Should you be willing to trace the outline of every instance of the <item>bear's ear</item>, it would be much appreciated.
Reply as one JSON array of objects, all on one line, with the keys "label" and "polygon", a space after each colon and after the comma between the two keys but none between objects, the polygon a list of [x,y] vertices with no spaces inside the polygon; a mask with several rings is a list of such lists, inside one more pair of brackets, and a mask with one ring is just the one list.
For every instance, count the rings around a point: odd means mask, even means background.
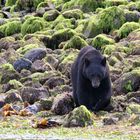
[{"label": "bear's ear", "polygon": [[90,63],[90,62],[86,57],[84,61],[84,62],[87,67]]},{"label": "bear's ear", "polygon": [[106,57],[104,57],[101,62],[101,63],[104,67],[106,64]]}]

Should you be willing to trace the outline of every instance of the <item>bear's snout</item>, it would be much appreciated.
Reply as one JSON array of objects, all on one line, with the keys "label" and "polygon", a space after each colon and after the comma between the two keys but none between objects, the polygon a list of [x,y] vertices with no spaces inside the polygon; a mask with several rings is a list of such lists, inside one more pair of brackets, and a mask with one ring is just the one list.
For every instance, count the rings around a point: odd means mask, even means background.
[{"label": "bear's snout", "polygon": [[100,85],[100,79],[98,77],[94,77],[91,82],[93,88],[98,88]]}]

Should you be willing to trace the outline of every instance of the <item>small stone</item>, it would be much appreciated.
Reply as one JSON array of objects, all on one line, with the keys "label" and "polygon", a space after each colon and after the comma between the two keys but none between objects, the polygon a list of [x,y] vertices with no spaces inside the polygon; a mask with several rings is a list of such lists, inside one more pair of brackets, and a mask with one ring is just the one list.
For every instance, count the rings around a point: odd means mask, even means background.
[{"label": "small stone", "polygon": [[103,124],[106,125],[112,125],[117,123],[118,119],[119,118],[112,118],[114,117],[110,118],[111,117],[107,118],[109,117],[103,119]]}]

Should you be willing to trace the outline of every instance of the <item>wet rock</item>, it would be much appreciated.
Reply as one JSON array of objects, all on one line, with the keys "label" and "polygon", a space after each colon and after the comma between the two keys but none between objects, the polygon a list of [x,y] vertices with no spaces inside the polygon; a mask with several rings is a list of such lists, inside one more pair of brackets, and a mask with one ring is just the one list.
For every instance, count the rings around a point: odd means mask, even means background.
[{"label": "wet rock", "polygon": [[21,96],[24,102],[25,101],[26,101],[30,103],[31,104],[32,104],[37,101],[41,100],[42,98],[46,98],[50,96],[48,90],[42,87],[38,88],[29,87],[26,87],[22,88],[20,92],[21,92]]},{"label": "wet rock", "polygon": [[47,21],[53,21],[58,17],[59,13],[57,10],[50,10],[46,12],[45,12],[43,16],[43,18]]},{"label": "wet rock", "polygon": [[12,17],[10,12],[2,11],[2,12],[4,16],[4,18],[7,18],[8,19]]},{"label": "wet rock", "polygon": [[25,58],[21,58],[19,59],[13,63],[13,65],[16,71],[20,72],[23,68],[24,69],[30,70],[31,68],[32,62],[29,60]]},{"label": "wet rock", "polygon": [[139,69],[135,69],[130,72],[126,73],[125,73],[118,79],[114,82],[114,89],[116,94],[123,93],[127,93],[132,91],[136,91],[139,87],[140,83],[140,71]]},{"label": "wet rock", "polygon": [[22,102],[22,99],[19,92],[16,90],[11,90],[5,93],[8,95],[5,97],[5,102],[8,103]]},{"label": "wet rock", "polygon": [[37,12],[37,16],[42,17],[43,16],[45,12],[45,8],[41,7],[42,8],[37,9],[36,14]]},{"label": "wet rock", "polygon": [[130,92],[127,94],[127,98],[128,102],[134,102],[140,104],[140,91],[136,91],[138,92]]},{"label": "wet rock", "polygon": [[46,63],[42,60],[37,60],[32,64],[31,71],[34,72],[43,72],[53,70],[53,69],[50,64]]},{"label": "wet rock", "polygon": [[138,21],[140,18],[140,13],[137,11],[130,11],[126,10],[125,13],[125,15],[126,21],[130,22],[133,21],[138,22]]},{"label": "wet rock", "polygon": [[1,108],[6,104],[4,100],[0,100],[0,108]]},{"label": "wet rock", "polygon": [[11,48],[11,43],[12,45],[15,41],[16,40],[12,37],[7,37],[0,39],[0,51],[3,49],[7,50],[10,46]]},{"label": "wet rock", "polygon": [[90,125],[92,125],[93,124],[92,115],[89,111],[85,106],[81,105],[80,107],[76,108],[67,115],[64,119],[63,126],[68,127],[79,127],[77,126],[84,127]]},{"label": "wet rock", "polygon": [[44,110],[50,110],[53,104],[53,100],[55,100],[51,97],[44,99],[42,99],[39,101],[41,105]]},{"label": "wet rock", "polygon": [[50,88],[48,89],[52,89],[56,87],[56,86],[60,86],[65,84],[66,82],[67,81],[63,78],[59,77],[53,77],[49,79],[45,82],[45,84],[44,85],[48,87]]},{"label": "wet rock", "polygon": [[131,114],[140,114],[140,105],[139,104],[131,103],[131,105],[130,103],[126,109],[126,113]]},{"label": "wet rock", "polygon": [[57,95],[55,99],[54,100],[53,105],[51,110],[53,110],[51,111],[58,115],[62,115],[67,114],[71,111],[73,110],[74,106],[74,102],[72,97],[73,96],[67,93],[62,93],[64,94]]},{"label": "wet rock", "polygon": [[50,65],[56,69],[58,65],[59,62],[58,59],[57,59],[51,54],[47,54],[46,59],[46,60]]},{"label": "wet rock", "polygon": [[108,118],[104,118],[103,120],[103,124],[106,125],[112,125],[117,123],[118,119],[119,118],[115,118],[111,117],[111,119],[109,116]]},{"label": "wet rock", "polygon": [[16,71],[12,65],[8,63],[4,64],[3,64],[0,69],[1,81],[2,84],[4,84],[8,82],[13,79],[19,80],[20,78],[20,76],[18,72],[16,72]]},{"label": "wet rock", "polygon": [[46,50],[42,48],[34,48],[36,49],[32,49],[26,53],[25,52],[24,58],[25,58],[31,61],[31,62],[35,62],[34,61],[43,59],[46,55]]}]

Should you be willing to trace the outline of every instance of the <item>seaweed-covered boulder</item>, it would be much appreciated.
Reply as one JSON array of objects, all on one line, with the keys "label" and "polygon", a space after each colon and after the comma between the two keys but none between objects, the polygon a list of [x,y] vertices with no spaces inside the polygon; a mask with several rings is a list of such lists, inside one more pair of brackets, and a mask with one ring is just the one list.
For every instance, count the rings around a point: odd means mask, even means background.
[{"label": "seaweed-covered boulder", "polygon": [[45,12],[43,16],[43,18],[47,21],[53,21],[58,17],[59,13],[57,10],[50,10],[46,12]]},{"label": "seaweed-covered boulder", "polygon": [[16,33],[20,33],[21,29],[21,22],[19,21],[10,21],[0,26],[0,31],[3,35],[4,33],[4,36],[8,36],[12,35]]},{"label": "seaweed-covered boulder", "polygon": [[62,9],[64,10],[69,9],[73,9],[77,8],[83,10],[81,11],[86,12],[95,11],[97,7],[101,6],[103,1],[102,0],[98,2],[99,1],[93,0],[80,0],[74,1],[76,0],[72,0],[67,2],[63,5]]},{"label": "seaweed-covered boulder", "polygon": [[88,46],[88,44],[84,39],[79,36],[76,35],[74,36],[64,45],[64,49],[75,48],[75,49],[79,49],[79,50],[84,47]]},{"label": "seaweed-covered boulder", "polygon": [[31,68],[32,62],[29,60],[25,58],[21,58],[17,60],[13,63],[13,65],[15,70],[19,72],[23,69],[25,69],[30,70]]},{"label": "seaweed-covered boulder", "polygon": [[123,11],[125,12],[125,18],[127,22],[133,22],[131,21],[138,22],[140,18],[140,13],[137,11],[132,11],[127,10]]},{"label": "seaweed-covered boulder", "polygon": [[0,51],[3,49],[7,50],[10,46],[11,48],[11,43],[12,45],[15,41],[16,40],[12,37],[3,37],[5,38],[1,38],[0,41]]},{"label": "seaweed-covered boulder", "polygon": [[29,51],[25,53],[24,58],[25,58],[31,61],[31,62],[35,62],[34,61],[43,59],[46,55],[46,49],[40,48],[34,48]]},{"label": "seaweed-covered boulder", "polygon": [[19,80],[20,76],[18,72],[16,72],[16,71],[12,65],[8,63],[4,63],[6,64],[1,65],[0,70],[1,68],[0,72],[0,76],[1,78],[0,83],[4,84],[8,82],[13,79],[15,79]]},{"label": "seaweed-covered boulder", "polygon": [[131,103],[131,105],[130,103],[126,109],[126,112],[130,114],[139,114],[140,112],[140,105],[138,104]]},{"label": "seaweed-covered boulder", "polygon": [[66,127],[74,127],[78,126],[83,127],[90,125],[94,124],[93,123],[92,116],[91,112],[84,106],[82,104],[80,107],[76,108],[67,115],[64,120],[63,125]]},{"label": "seaweed-covered boulder", "polygon": [[71,10],[65,11],[61,14],[66,18],[70,18],[81,19],[83,18],[83,12],[79,9],[73,9]]},{"label": "seaweed-covered boulder", "polygon": [[138,90],[140,83],[140,69],[138,68],[135,69],[130,72],[126,73],[125,73],[118,79],[114,82],[114,89],[116,94],[123,93],[127,93],[129,92]]},{"label": "seaweed-covered boulder", "polygon": [[104,33],[108,33],[109,32],[112,30],[117,29],[122,26],[123,23],[124,25],[125,20],[124,11],[120,8],[116,6],[112,6],[114,7],[110,7],[103,10],[98,14],[98,19],[99,19],[98,23],[100,28],[102,29]]},{"label": "seaweed-covered boulder", "polygon": [[28,87],[23,87],[20,92],[22,93],[20,93],[23,101],[26,101],[30,103],[31,104],[32,104],[37,101],[41,100],[42,98],[46,98],[50,96],[48,90],[47,89],[42,87],[38,88]]},{"label": "seaweed-covered boulder", "polygon": [[39,3],[44,2],[44,0],[17,0],[14,6],[13,7],[14,12],[15,11],[26,10],[31,10],[29,11],[34,10],[35,10]]},{"label": "seaweed-covered boulder", "polygon": [[16,0],[6,0],[5,6],[7,7],[10,6],[14,5],[16,2]]},{"label": "seaweed-covered boulder", "polygon": [[122,25],[118,32],[118,36],[121,38],[123,38],[127,37],[129,33],[139,28],[140,28],[140,24],[135,22],[126,22],[126,23]]},{"label": "seaweed-covered boulder", "polygon": [[62,42],[66,41],[73,37],[76,33],[74,30],[67,28],[65,29],[59,30],[54,33],[50,41],[51,45],[50,43],[50,46],[47,46],[52,49],[57,49],[59,44]]},{"label": "seaweed-covered boulder", "polygon": [[34,32],[42,30],[45,26],[45,20],[44,22],[43,18],[37,17],[30,16],[32,17],[27,18],[23,24],[21,28],[21,33],[24,35],[31,33],[35,33]]},{"label": "seaweed-covered boulder", "polygon": [[124,5],[128,4],[128,1],[126,0],[105,0],[104,4],[105,2],[105,6],[109,7],[114,6]]},{"label": "seaweed-covered boulder", "polygon": [[73,110],[74,106],[74,102],[72,97],[73,96],[68,93],[63,93],[61,94],[56,96],[53,103],[52,110],[51,108],[52,112],[53,112],[58,115],[62,115],[67,114],[71,111]]},{"label": "seaweed-covered boulder", "polygon": [[103,48],[101,47],[109,44],[114,44],[115,43],[114,39],[113,39],[110,37],[104,34],[100,34],[98,35],[93,39],[91,44],[92,44],[93,47],[97,49],[102,50],[101,48]]}]

